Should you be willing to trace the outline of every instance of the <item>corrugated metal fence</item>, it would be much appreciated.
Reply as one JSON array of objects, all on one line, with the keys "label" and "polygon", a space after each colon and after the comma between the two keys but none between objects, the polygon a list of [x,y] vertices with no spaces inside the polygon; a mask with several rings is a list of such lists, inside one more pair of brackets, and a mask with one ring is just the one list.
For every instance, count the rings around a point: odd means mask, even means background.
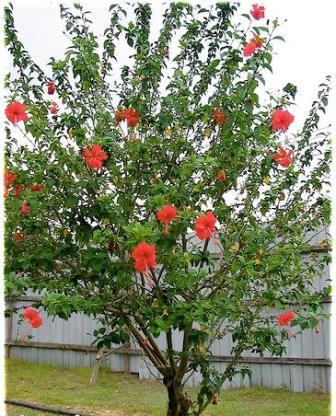
[{"label": "corrugated metal fence", "polygon": [[[294,391],[315,391],[330,392],[330,374],[331,370],[330,349],[330,334],[329,321],[325,320],[319,327],[319,333],[314,330],[307,330],[302,334],[290,339],[287,343],[287,353],[281,358],[270,357],[266,356],[260,358],[257,354],[245,353],[243,364],[249,367],[252,371],[252,377],[243,379],[240,375],[235,376],[232,382],[226,382],[223,388],[254,385],[277,388],[284,387]],[[46,363],[67,367],[93,367],[96,359],[97,349],[92,346],[93,338],[92,334],[97,325],[95,319],[79,314],[75,314],[67,321],[48,317],[44,314],[44,325],[34,331],[34,338],[27,340],[21,340],[23,334],[27,327],[25,323],[20,323],[20,317],[15,315],[7,319],[7,339],[6,343],[7,355],[16,358],[33,362]],[[128,346],[117,346],[113,353],[104,359],[103,365],[117,372],[129,372],[138,374],[141,379],[150,379],[158,375],[145,359],[135,343],[131,342]],[[227,335],[224,339],[215,342],[211,348],[213,364],[223,372],[230,357],[232,341]],[[326,269],[321,277],[316,283],[316,290],[329,284],[329,269]],[[37,299],[33,296],[29,296],[16,302],[15,307],[25,306]],[[180,349],[182,342],[181,334],[176,332],[173,337],[173,341],[176,351]],[[200,374],[194,373],[188,381],[189,386],[197,385],[200,381]],[[325,231],[311,241],[312,246],[325,238]],[[330,311],[331,299],[325,299],[324,306],[326,310]],[[165,340],[161,336],[158,343],[161,348],[165,347]]]}]

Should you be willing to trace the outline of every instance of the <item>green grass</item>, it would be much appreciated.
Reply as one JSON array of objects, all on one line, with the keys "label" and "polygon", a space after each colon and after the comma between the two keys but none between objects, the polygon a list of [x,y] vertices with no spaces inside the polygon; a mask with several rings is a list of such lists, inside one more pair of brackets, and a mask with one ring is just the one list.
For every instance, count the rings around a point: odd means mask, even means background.
[{"label": "green grass", "polygon": [[[8,399],[25,400],[47,405],[52,405],[85,411],[98,416],[140,415],[157,416],[165,416],[166,391],[160,383],[152,381],[140,381],[136,376],[114,373],[101,367],[99,374],[99,379],[95,385],[90,385],[89,380],[91,370],[87,368],[69,369],[9,359],[6,365],[6,395]],[[250,389],[235,389],[221,392],[218,406],[210,406],[205,415],[214,416],[330,416],[330,396],[326,394],[312,393],[294,393],[283,390],[276,390],[257,388]],[[39,416],[44,413],[8,406],[8,416]]]}]

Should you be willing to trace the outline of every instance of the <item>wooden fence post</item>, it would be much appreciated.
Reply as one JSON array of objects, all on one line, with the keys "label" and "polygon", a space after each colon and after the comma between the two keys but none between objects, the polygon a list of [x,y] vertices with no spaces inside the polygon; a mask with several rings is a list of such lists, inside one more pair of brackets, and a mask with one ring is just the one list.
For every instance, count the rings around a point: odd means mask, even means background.
[{"label": "wooden fence post", "polygon": [[[12,337],[13,319],[13,313],[11,313],[9,317],[5,318],[6,325],[5,336],[5,358],[10,358],[11,346]],[[13,303],[10,302],[5,304],[5,308],[11,310],[13,307]]]},{"label": "wooden fence post", "polygon": [[125,374],[129,374],[130,372],[130,352],[128,351],[130,348],[130,343],[128,343],[124,345],[125,349],[124,356],[124,372]]}]

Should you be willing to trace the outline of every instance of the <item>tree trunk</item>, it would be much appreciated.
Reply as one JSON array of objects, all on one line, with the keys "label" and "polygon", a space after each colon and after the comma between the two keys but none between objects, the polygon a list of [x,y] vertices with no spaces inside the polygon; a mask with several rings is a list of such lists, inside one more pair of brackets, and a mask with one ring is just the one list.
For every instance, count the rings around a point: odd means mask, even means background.
[{"label": "tree trunk", "polygon": [[186,395],[183,390],[181,383],[176,381],[172,378],[167,378],[165,377],[163,381],[167,389],[168,397],[168,405],[167,416],[189,416],[189,410],[191,405],[191,401]]},{"label": "tree trunk", "polygon": [[104,357],[103,350],[99,350],[97,354],[96,359],[91,376],[90,381],[91,384],[95,384],[97,379],[98,373],[102,358]]}]

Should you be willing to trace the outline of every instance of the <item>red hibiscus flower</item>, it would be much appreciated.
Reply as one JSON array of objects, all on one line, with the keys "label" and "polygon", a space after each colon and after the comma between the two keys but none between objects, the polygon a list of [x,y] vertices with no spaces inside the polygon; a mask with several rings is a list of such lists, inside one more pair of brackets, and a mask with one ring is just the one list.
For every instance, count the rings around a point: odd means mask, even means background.
[{"label": "red hibiscus flower", "polygon": [[273,160],[279,165],[286,168],[290,166],[293,162],[292,157],[293,159],[293,151],[291,150],[286,151],[283,147],[280,147],[277,154],[273,154],[272,157]]},{"label": "red hibiscus flower", "polygon": [[14,236],[15,240],[18,241],[24,241],[25,239],[25,234],[23,232],[19,231],[15,233]]},{"label": "red hibiscus flower", "polygon": [[6,170],[5,169],[4,176],[4,198],[7,198],[9,194],[9,189],[14,181],[16,180],[18,176],[16,173],[12,173]]},{"label": "red hibiscus flower", "polygon": [[34,327],[35,329],[40,327],[43,323],[43,321],[41,317],[40,316],[36,316],[35,318],[30,321],[30,323],[33,329]]},{"label": "red hibiscus flower", "polygon": [[228,120],[228,117],[225,115],[223,110],[219,108],[213,110],[213,118],[216,124],[221,125],[221,126],[226,124]]},{"label": "red hibiscus flower", "polygon": [[49,110],[51,114],[57,114],[59,110],[57,103],[53,102],[50,107]]},{"label": "red hibiscus flower", "polygon": [[38,310],[32,307],[26,307],[23,312],[23,316],[26,321],[27,319],[27,321],[32,319],[37,315],[39,314]]},{"label": "red hibiscus flower", "polygon": [[19,185],[14,186],[13,190],[16,198],[19,198],[21,195],[24,189],[24,185],[23,184],[19,184]]},{"label": "red hibiscus flower", "polygon": [[37,309],[36,309],[32,307],[28,307],[24,309],[23,314],[24,319],[34,328],[37,328],[41,326],[43,322],[43,321]]},{"label": "red hibiscus flower", "polygon": [[294,116],[286,110],[276,110],[273,112],[272,119],[272,130],[275,131],[279,130],[286,131],[291,123],[294,121]]},{"label": "red hibiscus flower", "polygon": [[255,34],[251,41],[251,42],[255,44],[256,48],[258,48],[262,47],[264,41],[263,40],[258,34]]},{"label": "red hibiscus flower", "polygon": [[250,12],[253,17],[257,20],[259,20],[265,17],[264,11],[265,13],[265,7],[257,4],[253,4]]},{"label": "red hibiscus flower", "polygon": [[216,179],[221,182],[226,180],[226,174],[224,170],[219,170],[216,175]]},{"label": "red hibiscus flower", "polygon": [[139,122],[140,121],[140,117],[136,110],[132,108],[128,108],[130,109],[122,109],[117,111],[115,115],[115,119],[118,123],[126,120],[127,122],[128,127],[132,127],[136,126]]},{"label": "red hibiscus flower", "polygon": [[119,109],[115,114],[115,119],[117,123],[118,123],[125,120],[125,118],[124,114],[125,110],[123,109]]},{"label": "red hibiscus flower", "polygon": [[35,183],[31,186],[32,191],[36,192],[40,192],[43,188],[42,185]]},{"label": "red hibiscus flower", "polygon": [[246,44],[243,51],[243,56],[245,57],[249,57],[255,52],[256,48],[257,48],[255,43],[254,42],[250,42]]},{"label": "red hibiscus flower", "polygon": [[18,102],[15,102],[8,104],[5,110],[6,115],[9,121],[13,123],[14,125],[21,121],[28,121],[29,118],[27,114],[25,106],[22,103]]},{"label": "red hibiscus flower", "polygon": [[56,86],[54,82],[52,81],[48,83],[47,86],[47,91],[49,95],[53,95],[54,94],[56,90]]},{"label": "red hibiscus flower", "polygon": [[157,212],[156,216],[158,220],[162,222],[165,226],[164,227],[164,234],[167,235],[169,234],[169,223],[173,220],[177,218],[177,209],[172,205],[166,205]]},{"label": "red hibiscus flower", "polygon": [[134,249],[131,254],[134,264],[135,269],[139,272],[148,272],[151,268],[155,267],[157,263],[156,258],[156,247],[153,245],[145,242],[141,242]]},{"label": "red hibiscus flower", "polygon": [[177,218],[177,208],[172,205],[166,205],[158,211],[156,215],[157,219],[163,223],[164,224],[168,224],[173,220]]},{"label": "red hibiscus flower", "polygon": [[132,108],[128,108],[130,109],[124,110],[124,119],[126,119],[128,127],[132,127],[136,126],[139,122],[140,121],[140,117],[136,110]]},{"label": "red hibiscus flower", "polygon": [[280,326],[285,326],[290,324],[296,317],[296,313],[293,311],[287,311],[280,314],[277,319]]},{"label": "red hibiscus flower", "polygon": [[7,190],[10,187],[13,182],[17,179],[18,175],[16,173],[12,173],[7,170],[5,170],[4,175],[4,186]]},{"label": "red hibiscus flower", "polygon": [[215,215],[210,211],[209,210],[206,214],[196,219],[195,224],[195,232],[199,239],[204,240],[209,239],[215,232],[215,225],[217,221],[217,219]]},{"label": "red hibiscus flower", "polygon": [[21,214],[25,216],[29,214],[30,210],[30,209],[26,201],[23,201],[21,208]]},{"label": "red hibiscus flower", "polygon": [[102,146],[95,144],[91,147],[86,147],[83,151],[83,155],[87,164],[89,168],[94,169],[98,169],[102,167],[103,165],[103,161],[107,159],[108,157],[107,153],[106,153],[102,150]]}]

